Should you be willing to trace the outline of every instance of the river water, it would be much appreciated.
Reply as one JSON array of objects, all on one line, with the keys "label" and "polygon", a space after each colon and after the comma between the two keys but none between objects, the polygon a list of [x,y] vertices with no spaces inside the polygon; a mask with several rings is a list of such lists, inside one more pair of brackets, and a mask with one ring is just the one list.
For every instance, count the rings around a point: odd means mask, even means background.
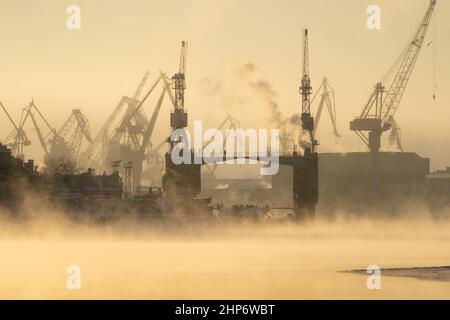
[{"label": "river water", "polygon": [[[394,299],[441,298],[450,299],[450,282],[381,275],[381,290],[368,290],[366,283],[368,275],[342,272],[354,269],[363,269],[375,264],[382,268],[450,266],[450,222],[437,222],[427,219],[386,221],[352,220],[341,219],[336,221],[321,221],[308,225],[261,223],[233,223],[218,226],[202,225],[158,226],[129,222],[106,226],[80,226],[64,222],[53,223],[43,219],[34,224],[3,223],[0,232],[0,299],[41,299],[231,299]],[[68,277],[67,268],[70,264],[80,266],[81,290],[69,290],[66,285]]]}]

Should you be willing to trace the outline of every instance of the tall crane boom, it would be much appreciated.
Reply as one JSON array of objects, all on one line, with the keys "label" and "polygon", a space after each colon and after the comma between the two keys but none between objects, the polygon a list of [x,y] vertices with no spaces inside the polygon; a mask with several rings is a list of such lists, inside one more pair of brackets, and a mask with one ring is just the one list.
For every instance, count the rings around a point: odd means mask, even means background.
[{"label": "tall crane boom", "polygon": [[[372,153],[379,152],[381,145],[381,137],[384,132],[392,129],[394,122],[392,121],[395,113],[399,106],[409,80],[422,47],[437,0],[430,0],[430,3],[422,20],[419,27],[407,49],[397,72],[387,92],[382,83],[377,83],[375,89],[368,102],[364,107],[359,118],[353,120],[350,124],[350,129],[356,132],[361,139],[366,143]],[[396,122],[394,130],[398,129]],[[368,131],[368,136],[364,133]]]},{"label": "tall crane boom", "polygon": [[188,118],[187,114],[184,109],[185,98],[184,94],[186,87],[185,75],[186,69],[187,47],[187,42],[182,40],[181,47],[181,51],[180,58],[179,69],[178,73],[174,74],[172,78],[173,82],[173,86],[175,93],[175,110],[171,113],[171,117],[170,122],[173,130],[181,129],[187,127],[188,122]]},{"label": "tall crane boom", "polygon": [[186,68],[187,48],[187,42],[182,40],[182,45],[181,50],[179,68],[179,72],[173,76],[175,93],[175,109],[184,109],[184,92],[186,88],[185,77]]},{"label": "tall crane boom", "polygon": [[1,102],[0,101],[0,105],[6,115],[10,121],[10,122],[13,126],[15,130],[19,130],[18,126],[16,125],[14,121],[10,115],[7,110]]},{"label": "tall crane boom", "polygon": [[314,132],[317,136],[318,129],[320,122],[322,113],[325,106],[327,107],[328,112],[331,122],[333,128],[333,132],[334,136],[338,138],[342,136],[338,133],[337,125],[337,121],[335,99],[334,89],[330,86],[327,78],[323,78],[322,84],[321,85],[310,103],[313,104],[317,96],[321,91],[321,97],[318,108],[315,115],[315,125]]},{"label": "tall crane boom", "polygon": [[48,154],[48,150],[47,143],[45,139],[34,115],[31,110],[34,104],[32,102],[27,109],[27,113],[28,113],[32,121],[34,127],[38,136],[38,138],[46,156]]},{"label": "tall crane boom", "polygon": [[[75,159],[77,158],[81,147],[83,136],[89,143],[93,143],[90,133],[90,129],[88,120],[86,116],[78,109],[73,109],[71,114],[64,124],[57,133],[57,136],[65,141]],[[73,132],[71,136],[69,136],[69,132]]]},{"label": "tall crane boom", "polygon": [[430,4],[422,21],[409,47],[397,73],[390,87],[385,96],[383,107],[384,112],[383,117],[384,122],[389,120],[389,118],[393,117],[398,108],[411,75],[423,44],[432,16],[436,4],[436,0],[431,0]]},{"label": "tall crane boom", "polygon": [[311,81],[309,74],[309,36],[308,29],[303,30],[303,36],[302,40],[303,46],[302,52],[303,58],[302,78],[301,83],[300,92],[302,99],[302,108],[301,121],[302,129],[306,132],[308,137],[308,141],[302,146],[306,153],[311,153],[315,152],[315,146],[317,143],[314,138],[314,119],[311,115],[311,96],[312,92]]},{"label": "tall crane boom", "polygon": [[379,176],[378,167],[378,156],[381,146],[381,137],[385,131],[392,130],[390,139],[391,143],[395,141],[400,149],[402,148],[400,138],[400,130],[398,125],[394,119],[394,115],[398,108],[417,59],[423,44],[434,9],[436,5],[437,0],[430,0],[430,3],[415,35],[413,39],[408,46],[399,68],[387,92],[386,92],[383,83],[377,83],[375,89],[368,102],[364,107],[360,117],[350,122],[350,129],[354,131],[364,142],[370,148],[370,182],[373,190],[378,190],[378,180]]},{"label": "tall crane boom", "polygon": [[303,43],[303,62],[301,87],[300,89],[302,97],[302,114],[310,114],[310,105],[311,103],[310,98],[312,90],[310,77],[309,74],[309,48],[308,33],[308,29],[304,30],[302,41]]},{"label": "tall crane boom", "polygon": [[135,100],[139,100],[139,98],[146,83],[148,79],[150,73],[147,71],[145,74],[138,87],[136,90],[136,91],[132,98]]},{"label": "tall crane boom", "polygon": [[[31,119],[34,128],[38,136],[39,141],[42,148],[45,154],[48,155],[49,151],[48,145],[46,140],[48,136],[52,135],[55,136],[56,132],[49,123],[40,110],[32,100],[30,103],[24,110],[26,114],[23,123],[29,118]],[[43,135],[43,130],[39,127],[38,122],[36,116],[34,112],[36,112],[39,118],[42,120],[49,131],[47,135]]]}]

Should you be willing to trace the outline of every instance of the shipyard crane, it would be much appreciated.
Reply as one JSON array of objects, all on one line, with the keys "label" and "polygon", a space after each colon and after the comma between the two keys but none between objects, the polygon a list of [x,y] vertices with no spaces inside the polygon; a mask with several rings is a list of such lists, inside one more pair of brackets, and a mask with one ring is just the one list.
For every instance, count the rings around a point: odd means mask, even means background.
[{"label": "shipyard crane", "polygon": [[[156,123],[157,120],[161,109],[164,98],[167,93],[168,87],[164,86],[156,105],[149,122],[144,130],[140,149],[140,153],[144,156],[146,152],[149,147],[151,148],[151,140],[150,140],[153,134]],[[161,73],[161,79],[165,79],[165,74]]]},{"label": "shipyard crane", "polygon": [[82,143],[84,137],[89,143],[93,142],[91,137],[90,132],[89,122],[86,116],[78,109],[73,109],[71,114],[64,124],[56,134],[57,139],[63,139],[67,144],[70,150],[71,155],[77,160],[79,153]]},{"label": "shipyard crane", "polygon": [[108,149],[110,140],[110,130],[113,123],[123,108],[126,103],[125,97],[123,97],[106,121],[98,133],[93,139],[93,143],[89,145],[87,149],[81,154],[81,159],[83,166],[87,166],[97,168],[101,166],[102,168],[105,164],[104,159]]},{"label": "shipyard crane", "polygon": [[135,100],[139,100],[140,96],[147,81],[150,73],[148,72],[150,71],[146,71],[143,78],[139,84],[136,90],[134,95],[131,97]]},{"label": "shipyard crane", "polygon": [[71,114],[58,131],[53,130],[52,135],[48,140],[48,151],[44,157],[44,161],[48,170],[56,172],[62,171],[66,175],[69,171],[69,169],[74,169],[78,166],[79,154],[84,137],[89,143],[93,143],[90,135],[89,122],[79,109],[73,109]]},{"label": "shipyard crane", "polygon": [[175,98],[175,108],[183,110],[184,108],[184,92],[186,88],[185,76],[186,70],[187,48],[188,44],[186,41],[182,41],[181,48],[180,60],[179,65],[179,72],[175,74],[172,78],[174,82]]},{"label": "shipyard crane", "polygon": [[[171,91],[169,86],[163,86],[163,88],[153,112],[149,122],[146,127],[143,133],[140,147],[138,150],[138,157],[139,161],[134,175],[136,180],[136,186],[140,183],[143,170],[143,161],[146,160],[148,165],[158,165],[159,168],[160,163],[158,155],[158,151],[161,145],[154,149],[152,149],[151,138],[153,134],[156,123],[166,94]],[[166,77],[164,73],[161,72],[160,79],[164,81]],[[143,99],[142,105],[145,101]]]},{"label": "shipyard crane", "polygon": [[125,97],[126,102],[128,107],[124,116],[122,119],[128,119],[128,121],[132,119],[136,124],[136,126],[140,128],[144,128],[148,121],[147,117],[144,111],[140,106],[141,103],[140,96],[147,81],[149,76],[149,72],[147,71],[144,76],[139,85],[135,93],[131,98]]},{"label": "shipyard crane", "polygon": [[[39,109],[36,105],[33,100],[24,110],[25,112],[25,116],[23,122],[24,125],[28,118],[30,118],[39,140],[41,146],[44,152],[45,156],[47,156],[49,152],[49,149],[47,141],[48,137],[52,135],[56,135],[56,130],[52,127]],[[38,120],[36,114],[42,121],[48,129],[48,132],[45,136],[43,130],[39,127]]]},{"label": "shipyard crane", "polygon": [[[94,137],[93,142],[82,154],[81,158],[83,165],[104,169],[109,164],[106,159],[109,150],[111,146],[112,134],[117,134],[118,128],[114,126],[117,122],[122,123],[123,118],[135,110],[140,101],[140,97],[149,76],[149,72],[147,71],[139,84],[135,92],[131,98],[123,96],[118,104],[103,125],[96,136]],[[145,114],[142,109],[136,116],[137,120],[142,125],[148,121]],[[125,110],[125,112],[119,121],[118,120],[121,113]],[[120,140],[120,136],[115,138]],[[124,133],[122,130],[119,135]]]},{"label": "shipyard crane", "polygon": [[321,85],[310,103],[313,104],[315,100],[319,93],[321,93],[320,96],[321,97],[318,108],[315,115],[315,122],[314,135],[317,136],[318,129],[320,122],[322,113],[325,106],[326,106],[332,125],[333,129],[333,133],[335,137],[339,138],[340,134],[338,133],[336,117],[335,96],[333,88],[330,86],[327,78],[323,78],[322,84]]},{"label": "shipyard crane", "polygon": [[162,72],[159,77],[155,82],[142,100],[125,114],[117,128],[115,129],[111,140],[116,145],[128,146],[134,152],[143,160],[146,152],[151,146],[150,140],[163,102],[164,97],[167,91],[166,85],[164,86],[150,120],[145,119],[145,122],[140,122],[137,115],[142,114],[143,109],[142,108],[144,104],[160,82],[162,81],[165,76]]},{"label": "shipyard crane", "polygon": [[[188,116],[184,109],[185,95],[186,84],[185,77],[186,70],[187,48],[188,44],[186,41],[182,41],[181,46],[180,60],[179,65],[179,69],[178,73],[174,74],[172,78],[173,82],[173,88],[175,92],[174,103],[175,101],[174,110],[171,114],[170,123],[173,130],[182,129],[187,127],[188,121]],[[182,141],[171,141],[171,150],[175,144]]]},{"label": "shipyard crane", "polygon": [[[68,166],[75,167],[79,150],[81,146],[82,138],[85,137],[90,142],[92,141],[90,137],[89,126],[87,119],[78,109],[75,109],[59,131],[53,128],[33,101],[24,109],[24,116],[21,122],[22,127],[28,119],[30,119],[38,137],[41,146],[44,152],[44,161],[48,169],[57,169],[63,163]],[[44,123],[48,130],[46,135],[39,125],[39,119]],[[70,132],[73,132],[72,136],[68,136]]]},{"label": "shipyard crane", "polygon": [[176,103],[175,102],[175,98],[174,93],[172,89],[172,79],[168,78],[163,72],[163,76],[162,78],[164,86],[166,89],[167,94],[168,94],[171,101],[172,106],[175,108]]},{"label": "shipyard crane", "polygon": [[[152,158],[156,157],[152,148],[151,139],[165,96],[168,92],[171,97],[169,81],[164,73],[161,72],[160,75],[139,103],[135,104],[124,116],[114,131],[111,140],[111,146],[107,161],[119,155],[121,161],[131,161],[133,165],[132,169],[133,179],[133,189],[139,185],[143,171],[144,161],[149,160],[147,163],[152,162]],[[163,87],[160,95],[152,114],[151,118],[145,122],[140,122],[137,115],[141,113],[144,105],[150,96],[161,82],[163,82]]]},{"label": "shipyard crane", "polygon": [[379,152],[381,145],[381,138],[383,133],[394,128],[394,133],[391,140],[399,140],[399,135],[398,126],[393,118],[399,106],[409,80],[422,47],[436,4],[436,0],[431,0],[429,5],[417,31],[404,54],[401,55],[402,61],[398,70],[388,90],[386,91],[383,83],[377,83],[374,90],[367,103],[364,107],[359,117],[350,123],[350,129],[356,132],[357,134],[369,148],[371,153],[375,154]]},{"label": "shipyard crane", "polygon": [[302,99],[302,106],[301,123],[303,131],[307,133],[308,137],[308,141],[302,146],[305,151],[305,154],[314,153],[315,149],[316,142],[314,138],[314,119],[311,115],[311,96],[312,92],[311,81],[309,73],[309,38],[308,29],[303,30],[303,61],[302,76],[301,83],[300,92]]},{"label": "shipyard crane", "polygon": [[[132,161],[133,185],[135,186],[139,183],[143,170],[143,162],[145,161],[149,164],[154,163],[154,159],[157,158],[157,152],[160,147],[152,148],[151,138],[166,94],[168,94],[172,104],[176,110],[172,113],[171,122],[171,126],[175,129],[187,126],[187,116],[184,112],[184,93],[185,85],[184,76],[186,68],[186,57],[187,43],[183,42],[179,68],[179,72],[170,80],[162,71],[158,78],[149,89],[142,99],[139,98],[144,86],[144,79],[141,83],[133,98],[123,97],[119,105],[102,128],[94,141],[102,141],[102,148],[97,148],[97,152],[90,154],[93,159],[103,158],[103,163],[111,163],[111,161],[120,159],[124,162]],[[161,81],[163,84],[163,88],[151,117],[148,121],[143,112],[143,106]],[[116,127],[112,128],[112,123],[117,116],[124,105],[128,105],[128,109],[122,117]],[[175,96],[172,92],[172,85],[175,90]],[[100,161],[93,161],[97,164]],[[145,78],[147,81],[148,74]]]},{"label": "shipyard crane", "polygon": [[13,130],[1,143],[10,147],[13,154],[14,155],[24,160],[24,152],[23,147],[31,145],[31,141],[28,138],[23,128],[24,122],[24,112],[23,110],[19,125],[16,124],[10,115],[5,107],[1,101],[0,104],[1,107],[14,128]]},{"label": "shipyard crane", "polygon": [[[217,130],[220,131],[225,128],[226,125],[228,124],[226,132],[225,137],[223,140],[222,149],[226,154],[226,149],[227,141],[231,133],[231,132],[227,130],[233,130],[235,133],[239,128],[240,130],[240,121],[235,119],[228,114],[224,121],[219,125]],[[212,165],[208,165],[206,166],[210,174],[214,174],[217,168],[217,163],[215,162],[214,161]],[[203,146],[203,150],[211,144],[215,140],[210,140],[210,141],[204,144]],[[239,142],[241,145],[245,142],[241,140]]]},{"label": "shipyard crane", "polygon": [[[142,178],[149,180],[153,186],[161,184],[161,180],[165,169],[164,157],[158,152],[167,144],[167,139],[165,139],[160,143],[154,147],[150,140],[156,123],[156,120],[160,110],[162,102],[161,96],[153,113],[152,119],[147,128],[142,146],[148,145],[147,149],[142,148],[140,153],[144,154],[145,162],[145,168],[142,173]],[[172,89],[172,80],[167,77],[163,72],[161,75],[166,94],[168,95],[173,107],[175,107],[175,98]]]},{"label": "shipyard crane", "polygon": [[139,150],[141,155],[145,157],[145,155],[158,150],[163,146],[160,143],[154,150],[151,142],[151,138],[153,134],[160,111],[166,94],[168,94],[173,106],[175,106],[175,100],[174,96],[172,92],[170,81],[164,72],[160,72],[160,76],[158,79],[134,111],[129,116],[132,117],[140,112],[144,103],[145,103],[149,96],[153,91],[158,83],[161,81],[163,82],[163,89],[160,95],[151,117],[143,126],[142,137],[140,141],[140,146]]},{"label": "shipyard crane", "polygon": [[[240,121],[237,120],[232,117],[228,114],[224,121],[219,125],[217,130],[220,131],[228,124],[228,127],[226,127],[230,130],[238,130],[240,127]],[[226,143],[228,136],[228,134],[226,134],[225,137],[225,139],[223,139],[223,143],[222,150],[225,150]],[[209,141],[203,145],[203,149],[204,149],[210,145],[214,140],[211,140]]]},{"label": "shipyard crane", "polygon": [[127,101],[128,107],[127,111],[124,115],[116,128],[114,128],[111,139],[116,143],[127,144],[133,143],[133,146],[136,150],[140,148],[140,143],[138,135],[142,134],[147,124],[147,121],[143,122],[140,121],[141,118],[137,115],[142,114],[142,108],[144,104],[156,88],[161,81],[163,76],[160,75],[157,80],[156,80],[143,98],[135,104],[130,98],[126,97],[125,98],[126,103]]}]

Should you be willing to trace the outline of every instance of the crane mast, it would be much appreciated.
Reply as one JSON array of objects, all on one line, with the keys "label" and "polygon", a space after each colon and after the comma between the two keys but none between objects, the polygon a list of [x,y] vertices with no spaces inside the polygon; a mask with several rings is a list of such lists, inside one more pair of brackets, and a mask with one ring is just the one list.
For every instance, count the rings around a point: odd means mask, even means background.
[{"label": "crane mast", "polygon": [[[184,105],[185,99],[184,93],[186,88],[185,75],[186,69],[187,47],[187,42],[182,40],[181,47],[181,51],[180,58],[179,69],[178,73],[174,74],[172,78],[173,82],[173,86],[175,93],[175,108],[171,115],[170,123],[173,130],[182,129],[187,127],[188,118],[187,114],[184,109]],[[174,143],[177,143],[172,141],[171,148],[172,148]]]},{"label": "crane mast", "polygon": [[423,44],[437,0],[431,0],[430,4],[422,21],[410,45],[402,63],[389,89],[386,94],[383,106],[384,113],[383,118],[384,122],[388,121],[391,116],[392,118],[397,110],[416,62]]},{"label": "crane mast", "polygon": [[302,129],[307,132],[308,136],[308,143],[304,146],[305,153],[311,153],[315,152],[315,148],[316,142],[314,138],[314,120],[311,114],[311,97],[312,91],[311,82],[309,74],[309,52],[308,29],[303,30],[303,61],[302,76],[301,83],[300,92],[302,99],[302,116],[301,114]]},{"label": "crane mast", "polygon": [[186,88],[185,77],[186,68],[187,46],[187,42],[182,41],[182,45],[181,50],[179,68],[179,72],[173,76],[175,95],[175,109],[184,109],[184,92]]},{"label": "crane mast", "polygon": [[310,107],[311,103],[310,98],[312,90],[310,78],[309,73],[309,52],[308,33],[308,29],[305,29],[303,35],[303,61],[302,76],[300,92],[302,96],[302,114],[310,114]]}]

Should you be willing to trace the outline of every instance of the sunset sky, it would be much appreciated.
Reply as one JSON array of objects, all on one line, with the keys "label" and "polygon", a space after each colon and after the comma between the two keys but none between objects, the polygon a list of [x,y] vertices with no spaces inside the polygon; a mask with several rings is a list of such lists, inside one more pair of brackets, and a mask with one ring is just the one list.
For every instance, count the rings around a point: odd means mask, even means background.
[{"label": "sunset sky", "polygon": [[[161,69],[171,75],[177,71],[181,40],[188,40],[186,105],[191,122],[203,119],[208,127],[217,126],[229,114],[241,121],[241,127],[265,128],[272,126],[266,95],[254,91],[238,71],[248,63],[256,65],[251,81],[263,80],[271,85],[273,98],[286,117],[300,112],[300,99],[298,93],[301,71],[301,27],[308,27],[310,31],[310,68],[313,87],[317,89],[323,77],[327,77],[335,90],[339,128],[343,137],[337,141],[332,135],[327,113],[322,116],[319,138],[321,145],[319,151],[362,151],[366,148],[356,135],[348,129],[350,120],[360,113],[376,82],[380,80],[407,45],[425,13],[429,0],[317,0],[313,1],[297,0],[163,0],[76,0],[72,1],[50,0],[2,0],[0,4],[0,100],[18,122],[22,110],[33,98],[53,126],[59,128],[74,108],[80,108],[89,119],[94,136],[123,95],[132,95],[146,70],[150,71],[150,82],[155,81]],[[404,149],[432,159],[432,170],[450,166],[450,1],[439,1],[422,51],[395,119],[401,125]],[[157,144],[168,135],[170,103],[166,102],[162,110],[153,142]],[[372,4],[380,5],[382,15],[382,30],[370,30],[366,27],[367,7]],[[66,25],[66,7],[76,3],[81,9],[81,30],[67,30]],[[36,135],[29,125],[28,133],[34,145],[26,150],[26,157],[43,158]],[[13,128],[4,114],[0,112],[0,139],[5,137]],[[436,62],[437,100],[433,101],[433,67]],[[150,115],[155,103],[153,99],[146,104],[145,110]]]}]

